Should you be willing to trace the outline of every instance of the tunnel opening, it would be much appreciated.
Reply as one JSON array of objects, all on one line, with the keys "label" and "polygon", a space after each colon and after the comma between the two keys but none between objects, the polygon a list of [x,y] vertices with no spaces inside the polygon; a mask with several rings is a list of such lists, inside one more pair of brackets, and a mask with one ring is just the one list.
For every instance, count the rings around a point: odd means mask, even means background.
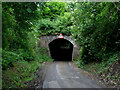
[{"label": "tunnel opening", "polygon": [[49,44],[50,56],[51,54],[52,59],[54,59],[54,61],[72,61],[72,56],[73,48],[73,44],[69,41],[65,39],[56,39],[51,42]]}]

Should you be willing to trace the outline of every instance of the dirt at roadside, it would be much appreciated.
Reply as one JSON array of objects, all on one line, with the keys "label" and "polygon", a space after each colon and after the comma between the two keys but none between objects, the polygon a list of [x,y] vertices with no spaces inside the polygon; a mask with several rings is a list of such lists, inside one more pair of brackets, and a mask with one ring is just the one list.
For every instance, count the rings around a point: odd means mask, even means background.
[{"label": "dirt at roadside", "polygon": [[120,64],[116,61],[114,62],[108,67],[106,69],[102,74],[101,72],[98,76],[98,79],[105,83],[107,87],[117,88],[120,89]]}]

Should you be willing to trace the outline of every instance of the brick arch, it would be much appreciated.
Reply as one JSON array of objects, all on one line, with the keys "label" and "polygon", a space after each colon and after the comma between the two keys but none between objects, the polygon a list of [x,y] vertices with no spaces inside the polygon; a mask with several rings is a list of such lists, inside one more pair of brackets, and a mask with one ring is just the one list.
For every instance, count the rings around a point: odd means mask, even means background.
[{"label": "brick arch", "polygon": [[[39,46],[47,48],[49,51],[49,46],[48,46],[50,42],[51,42],[56,39],[58,39],[58,36],[42,36],[38,38],[40,39],[40,41]],[[78,46],[75,42],[73,37],[69,36],[64,36],[64,40],[65,39],[72,43],[73,45],[73,54],[72,55],[73,59],[77,58],[79,54],[80,51]],[[50,55],[50,54],[49,53],[49,55]]]},{"label": "brick arch", "polygon": [[[64,36],[64,39],[68,40],[69,42],[71,42],[73,45],[77,45],[74,42],[73,38],[71,38],[70,36]],[[49,43],[52,42],[54,40],[59,38],[57,36],[52,36],[51,39],[49,39]],[[49,38],[49,37],[48,38]]]}]

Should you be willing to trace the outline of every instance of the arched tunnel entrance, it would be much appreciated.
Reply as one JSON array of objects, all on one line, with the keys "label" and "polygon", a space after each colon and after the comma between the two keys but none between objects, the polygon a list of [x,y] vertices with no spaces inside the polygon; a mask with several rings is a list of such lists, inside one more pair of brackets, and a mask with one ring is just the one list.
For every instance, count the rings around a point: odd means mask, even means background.
[{"label": "arched tunnel entrance", "polygon": [[53,41],[49,43],[49,47],[51,56],[55,61],[72,61],[72,56],[73,48],[73,44],[69,41],[65,39],[57,39],[53,40]]}]

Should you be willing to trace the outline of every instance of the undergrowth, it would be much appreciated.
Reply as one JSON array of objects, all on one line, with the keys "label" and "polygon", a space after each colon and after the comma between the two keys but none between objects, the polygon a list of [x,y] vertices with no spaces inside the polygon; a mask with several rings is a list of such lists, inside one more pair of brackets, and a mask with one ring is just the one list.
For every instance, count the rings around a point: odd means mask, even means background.
[{"label": "undergrowth", "polygon": [[102,62],[93,62],[86,64],[80,64],[80,61],[77,61],[78,66],[83,69],[89,72],[93,73],[93,75],[97,76],[101,83],[102,82],[103,82],[107,85],[105,86],[112,87],[120,87],[120,66],[118,62],[118,55],[120,55],[120,53],[116,52],[118,53],[114,53],[113,55],[109,56],[108,60],[107,58],[104,58]]},{"label": "undergrowth", "polygon": [[[7,51],[3,51],[4,55],[3,53],[3,64],[2,79],[2,87],[5,88],[25,88],[27,84],[27,82],[28,82],[35,78],[34,74],[40,66],[40,65],[44,66],[43,64],[39,64],[45,62],[52,61],[52,59],[45,54],[46,50],[42,48],[41,47],[40,51],[35,60],[31,61],[28,62],[27,60],[26,62],[22,56],[22,54],[18,53],[20,54],[16,53]],[[42,55],[41,52],[44,52]]]}]

